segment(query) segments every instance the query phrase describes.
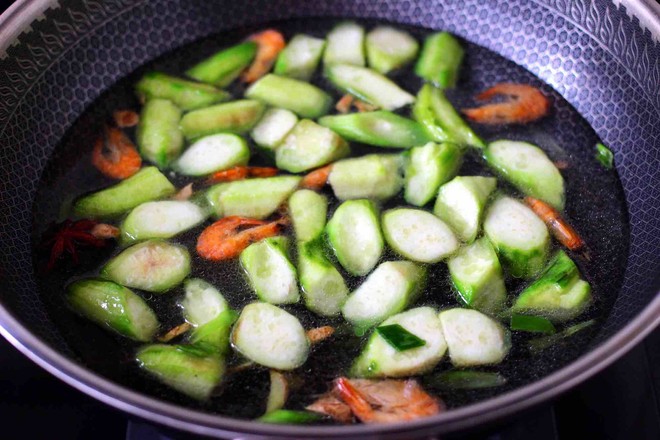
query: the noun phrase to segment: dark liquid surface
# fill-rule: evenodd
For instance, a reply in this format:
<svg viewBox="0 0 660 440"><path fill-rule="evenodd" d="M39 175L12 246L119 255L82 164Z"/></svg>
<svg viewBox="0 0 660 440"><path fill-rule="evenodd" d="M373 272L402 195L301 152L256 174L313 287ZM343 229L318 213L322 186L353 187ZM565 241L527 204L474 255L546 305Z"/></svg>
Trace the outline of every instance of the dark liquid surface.
<svg viewBox="0 0 660 440"><path fill-rule="evenodd" d="M475 105L472 95L498 82L521 82L537 86L553 100L552 114L540 121L524 126L494 128L475 125L476 132L487 141L506 138L531 142L543 148L554 162L566 162L568 167L562 171L566 184L566 216L588 244L590 260L572 254L583 275L592 284L594 303L577 321L595 318L598 324L566 341L535 356L528 354L526 343L533 335L513 331L511 352L502 364L478 370L499 372L509 380L505 386L475 391L436 392L449 407L457 407L490 397L534 381L565 365L585 351L603 319L609 312L621 285L627 257L629 229L624 195L616 172L604 169L594 158L594 145L599 139L585 120L559 95L521 67L479 46L464 42L466 54L458 87L447 94L457 108ZM113 335L71 313L63 304L64 286L73 279L94 275L103 262L120 250L117 246L110 246L100 251L82 251L79 266L61 264L53 273L43 274L44 256L36 252L35 269L39 274L41 294L51 316L78 359L90 368L130 388L191 407L241 418L252 418L263 414L269 387L267 370L255 368L227 377L217 395L206 403L196 402L159 384L140 371L133 360L136 344ZM92 145L115 109L140 109L132 87L146 71L156 70L181 75L187 68L222 48L236 43L257 29L249 28L212 36L176 50L139 69L107 91L81 115L57 148L44 174L34 207L34 242L36 246L48 224L68 218L71 202L75 197L113 184L90 165ZM338 327L338 336L315 347L304 366L292 373L293 390L285 407L300 410L326 390L333 378L344 375L366 340L355 336L343 320L318 317L299 304L282 307L299 317L306 329L328 324ZM218 288L236 310L257 299L246 282L238 261L213 263L197 258L193 243L207 223L175 237L173 241L187 245L193 257L192 276L208 280ZM428 286L414 306L430 305L438 309L458 306L445 263L430 265ZM162 295L139 292L157 312L164 330L181 323L183 318L176 304L184 292L180 286ZM307 19L271 23L268 27L280 29L288 40L299 31L323 38L337 21L322 19ZM492 175L478 155L471 151L466 156L460 175ZM390 76L403 88L414 94L422 85L409 67ZM352 156L380 152L392 153L397 151L354 145ZM525 284L508 276L506 281L510 298L514 298ZM313 82L339 98L339 94L318 73ZM408 31L421 41L429 31L421 28L398 26ZM166 173L177 188L189 183L192 179ZM447 356L427 377L452 368ZM343 273L350 289L357 287L364 279ZM399 196L383 205L383 209L405 205ZM520 194L500 180L499 189L514 195ZM240 97L244 89L236 83L230 89L234 97ZM250 164L263 165L269 162L255 154ZM389 250L383 259L399 259ZM229 364L242 362L234 356L229 358ZM368 30L377 22L363 21ZM332 201L329 216L338 205Z"/></svg>

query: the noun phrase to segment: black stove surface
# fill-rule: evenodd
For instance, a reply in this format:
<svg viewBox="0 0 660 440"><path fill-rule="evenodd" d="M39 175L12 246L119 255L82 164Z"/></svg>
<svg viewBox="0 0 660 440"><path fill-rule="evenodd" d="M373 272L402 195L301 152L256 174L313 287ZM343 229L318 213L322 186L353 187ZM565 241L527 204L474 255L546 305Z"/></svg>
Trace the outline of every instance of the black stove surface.
<svg viewBox="0 0 660 440"><path fill-rule="evenodd" d="M478 432L451 438L466 440L568 440L573 439L660 440L660 329L656 329L645 341L604 371L556 400L515 418ZM165 430L121 413L79 392L53 377L23 356L6 341L0 337L0 422L4 433L20 433L20 438L35 440L49 438L66 439L159 440L190 439L184 434ZM13 435L1 438L19 438Z"/></svg>

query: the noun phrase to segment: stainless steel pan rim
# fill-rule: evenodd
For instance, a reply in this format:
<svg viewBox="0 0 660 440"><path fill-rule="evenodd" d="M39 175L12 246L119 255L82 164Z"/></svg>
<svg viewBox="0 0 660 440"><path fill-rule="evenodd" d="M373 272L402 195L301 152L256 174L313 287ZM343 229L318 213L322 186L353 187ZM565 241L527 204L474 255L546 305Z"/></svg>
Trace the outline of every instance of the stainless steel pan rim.
<svg viewBox="0 0 660 440"><path fill-rule="evenodd" d="M33 334L0 303L0 333L28 357L47 371L79 390L120 410L171 427L205 435L250 437L263 436L288 438L295 437L366 437L409 438L411 434L438 434L474 426L476 420L479 424L512 414L556 396L604 369L642 340L647 334L660 324L660 294L656 293L655 297L645 309L621 330L603 343L565 367L538 381L488 400L418 421L391 425L317 426L306 427L265 425L191 410L144 395L109 381L57 352ZM36 17L56 2L52 0L18 0L0 19L0 53ZM651 1L619 0L629 12L640 19L641 24L649 29L656 39L660 39L659 7Z"/></svg>

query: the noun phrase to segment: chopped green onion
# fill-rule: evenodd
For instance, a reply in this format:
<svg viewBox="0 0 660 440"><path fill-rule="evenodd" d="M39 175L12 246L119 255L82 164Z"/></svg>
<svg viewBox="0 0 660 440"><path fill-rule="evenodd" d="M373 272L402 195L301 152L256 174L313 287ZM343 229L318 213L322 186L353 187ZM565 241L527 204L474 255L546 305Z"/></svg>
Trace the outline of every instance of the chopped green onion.
<svg viewBox="0 0 660 440"><path fill-rule="evenodd" d="M534 354L538 353L570 336L594 324L596 320L589 320L569 327L558 333L549 336L533 339L528 342L528 349Z"/></svg>
<svg viewBox="0 0 660 440"><path fill-rule="evenodd" d="M204 358L212 354L212 351L208 349L205 345L201 344L200 345L194 344L188 345L177 345L178 352L179 351L192 356L200 358Z"/></svg>
<svg viewBox="0 0 660 440"><path fill-rule="evenodd" d="M280 409L268 413L255 420L265 423L282 424L303 424L316 421L322 418L322 415L306 411L300 411Z"/></svg>
<svg viewBox="0 0 660 440"><path fill-rule="evenodd" d="M382 326L376 328L376 332L392 346L398 351L403 351L423 346L426 344L426 341L411 333L399 324L394 324L390 325Z"/></svg>
<svg viewBox="0 0 660 440"><path fill-rule="evenodd" d="M553 324L549 320L543 317L515 314L511 316L510 326L512 330L517 330L536 333L553 334L557 332Z"/></svg>
<svg viewBox="0 0 660 440"><path fill-rule="evenodd" d="M454 370L444 372L433 376L428 380L431 385L443 389L478 389L495 387L504 385L507 381L506 378L497 373L476 371L464 371Z"/></svg>
<svg viewBox="0 0 660 440"><path fill-rule="evenodd" d="M604 167L608 169L612 169L614 160L614 156L611 150L600 142L596 144L596 152L595 157Z"/></svg>

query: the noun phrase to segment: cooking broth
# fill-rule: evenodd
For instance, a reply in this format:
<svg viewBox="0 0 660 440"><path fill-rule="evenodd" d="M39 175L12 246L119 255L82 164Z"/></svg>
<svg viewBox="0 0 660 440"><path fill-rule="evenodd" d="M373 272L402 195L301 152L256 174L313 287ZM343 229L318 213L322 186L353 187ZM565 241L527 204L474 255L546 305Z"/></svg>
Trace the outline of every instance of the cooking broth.
<svg viewBox="0 0 660 440"><path fill-rule="evenodd" d="M138 344L110 333L72 313L63 303L64 286L73 280L95 275L100 265L120 250L118 246L82 251L80 265L59 264L56 271L44 273L44 254L38 250L41 236L50 224L67 218L73 198L111 185L115 182L102 176L89 162L92 147L103 125L117 109L141 109L132 87L146 71L156 70L181 76L187 68L222 48L235 44L253 32L270 27L280 30L288 39L301 32L323 38L338 21L330 19L299 19L268 23L256 28L246 28L211 36L175 50L138 69L102 94L80 117L57 147L43 176L34 206L33 242L35 247L35 269L39 274L41 294L52 318L80 361L91 369L132 389L193 408L239 418L254 418L263 414L269 389L268 369L252 368L227 378L214 397L204 403L197 402L160 384L137 368L133 358ZM593 130L569 103L529 72L483 47L462 40L466 53L458 86L446 94L457 108L474 105L473 95L500 81L526 83L540 88L553 102L551 115L529 125L502 127L472 126L486 142L503 138L528 141L541 147L553 161L565 161L569 166L562 170L566 185L566 216L589 246L590 260L573 257L583 276L592 286L593 304L576 322L594 318L598 324L535 356L529 355L525 342L537 335L512 331L512 348L504 362L496 366L476 368L481 371L497 371L507 379L507 385L483 390L440 392L422 378L425 388L440 397L450 409L492 397L539 379L572 361L589 347L589 342L613 304L622 282L628 248L629 227L623 191L616 172L604 169L594 158L594 145L599 140ZM287 409L302 409L327 390L333 379L346 373L351 362L357 357L366 339L355 335L343 318L324 318L309 312L302 303L280 306L298 317L306 329L326 325L337 326L338 335L314 347L306 363L293 372L294 385L286 405ZM235 310L257 299L246 281L238 260L212 262L201 259L193 250L197 237L209 221L170 240L191 249L193 277L203 278L217 287ZM414 306L431 305L438 309L459 306L445 263L429 265L428 286ZM139 292L157 314L164 330L183 322L181 311L176 304L184 292L180 286L162 295ZM458 175L493 175L474 151L469 151ZM423 84L410 67L389 76L405 90L416 93ZM352 143L353 156L379 152L392 153L396 151ZM312 82L332 94L335 102L341 95L317 72ZM505 282L511 299L520 291L526 282L507 277ZM409 32L420 42L432 31L423 28L394 25ZM178 189L194 179L166 171L167 176ZM366 278L350 276L337 264L351 291ZM400 194L383 205L382 209L406 205ZM451 365L446 355L431 374L449 369ZM244 88L236 81L229 89L234 97L242 96ZM329 218L338 204L330 189L325 189L330 201ZM500 179L497 185L511 195L521 194ZM263 157L254 154L249 165L269 165ZM358 22L369 29L380 22L364 20ZM383 256L384 260L400 259L389 250ZM229 358L229 365L242 362L234 356ZM135 140L134 129L127 129L127 133Z"/></svg>

